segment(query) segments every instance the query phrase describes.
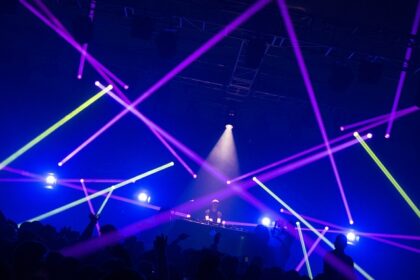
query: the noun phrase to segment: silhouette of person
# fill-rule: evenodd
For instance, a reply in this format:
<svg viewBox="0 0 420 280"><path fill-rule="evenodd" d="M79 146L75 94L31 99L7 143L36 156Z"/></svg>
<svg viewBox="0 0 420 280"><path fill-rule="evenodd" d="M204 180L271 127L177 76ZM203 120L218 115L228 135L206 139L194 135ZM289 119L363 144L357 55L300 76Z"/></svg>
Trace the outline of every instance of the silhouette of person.
<svg viewBox="0 0 420 280"><path fill-rule="evenodd" d="M354 270L354 263L353 259L349 256L345 254L345 249L347 246L347 239L345 235L339 234L336 238L334 243L335 249L327 253L324 258L324 273L328 280L350 280L357 279Z"/></svg>
<svg viewBox="0 0 420 280"><path fill-rule="evenodd" d="M218 210L219 204L219 200L215 199L213 199L211 203L211 207L205 211L205 220L207 221L221 223L222 213L222 212Z"/></svg>

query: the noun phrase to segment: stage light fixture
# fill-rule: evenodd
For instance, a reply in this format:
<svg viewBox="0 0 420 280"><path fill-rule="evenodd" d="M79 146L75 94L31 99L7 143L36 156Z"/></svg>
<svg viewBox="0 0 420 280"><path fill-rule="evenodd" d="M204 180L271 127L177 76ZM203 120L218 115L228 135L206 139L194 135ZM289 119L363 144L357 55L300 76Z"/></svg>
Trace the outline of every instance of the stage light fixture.
<svg viewBox="0 0 420 280"><path fill-rule="evenodd" d="M225 128L227 129L231 129L229 130L233 129L233 125L231 124L226 124Z"/></svg>
<svg viewBox="0 0 420 280"><path fill-rule="evenodd" d="M57 179L55 175L52 173L48 173L48 175L46 177L45 182L49 185L55 185L57 183Z"/></svg>
<svg viewBox="0 0 420 280"><path fill-rule="evenodd" d="M368 133L367 136L368 139L371 139L373 137L372 133Z"/></svg>
<svg viewBox="0 0 420 280"><path fill-rule="evenodd" d="M91 200L98 197L108 193L109 191L118 189L127 185L135 181L142 179L151 175L158 172L173 166L175 164L172 162L168 162L170 163L165 164L146 172L112 186L96 192L84 198L82 198L62 206L26 221L30 222L35 221L40 221L47 218L64 211L70 209L87 201L87 200ZM19 225L20 226L21 222Z"/></svg>
<svg viewBox="0 0 420 280"><path fill-rule="evenodd" d="M386 133L384 137L387 139L391 138L390 137L390 134Z"/></svg>
<svg viewBox="0 0 420 280"><path fill-rule="evenodd" d="M347 239L347 243L351 245L355 245L354 244L359 241L359 237L355 232L351 230L352 231L348 231L346 235Z"/></svg>
<svg viewBox="0 0 420 280"><path fill-rule="evenodd" d="M263 217L261 220L261 224L266 227L269 227L271 224L271 219L268 217Z"/></svg>
<svg viewBox="0 0 420 280"><path fill-rule="evenodd" d="M150 203L151 199L150 195L147 194L149 193L147 193L143 191L144 192L140 192L137 197L140 202L149 203Z"/></svg>

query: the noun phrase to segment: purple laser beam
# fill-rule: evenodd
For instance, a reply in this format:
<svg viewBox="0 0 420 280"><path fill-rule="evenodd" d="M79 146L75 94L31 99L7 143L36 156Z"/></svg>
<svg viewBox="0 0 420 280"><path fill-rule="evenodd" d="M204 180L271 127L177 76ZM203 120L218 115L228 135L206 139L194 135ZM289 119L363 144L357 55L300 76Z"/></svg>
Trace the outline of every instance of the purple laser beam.
<svg viewBox="0 0 420 280"><path fill-rule="evenodd" d="M364 237L383 243L389 245L393 246L397 248L401 249L415 253L420 254L420 249L403 244L389 240L373 236L368 235L364 235ZM348 231L348 229L346 230L330 230L327 232L332 233L340 233L345 235ZM302 231L312 231L311 229L307 228L302 228ZM356 235L362 236L359 232L355 232ZM319 229L317 231L321 232L323 230Z"/></svg>
<svg viewBox="0 0 420 280"><path fill-rule="evenodd" d="M81 54L81 56L78 71L78 79L81 79L83 75L83 72L86 59L86 55L88 47L88 43L84 43L82 47L83 47L83 51ZM93 22L94 18L95 10L96 6L96 2L95 0L91 0L90 4L89 17L90 21Z"/></svg>
<svg viewBox="0 0 420 280"><path fill-rule="evenodd" d="M413 24L411 30L410 35L413 37L409 39L413 41L413 42L409 42L409 45L406 50L405 57L404 55L403 69L400 74L396 92L393 103L391 111L391 115L389 119L386 131L385 138L389 138L391 133L392 128L395 117L395 113L398 107L399 102L404 85L407 73L407 69L412 55L414 40L414 39L417 34L419 28L420 18L420 0L419 0L417 4L416 12Z"/></svg>
<svg viewBox="0 0 420 280"><path fill-rule="evenodd" d="M29 5L28 6L34 10L29 9L32 12L42 20L46 24L51 28L60 36L64 39L79 52L83 53L81 50L82 46L77 43L70 33L53 14L40 0L37 0L37 3L41 10L50 18L52 22L50 24L46 23L49 21L44 17L40 16L34 8ZM91 65L96 69L100 68L117 83L127 89L130 87L126 84L108 69L98 62L94 57L87 53L85 55ZM94 14L90 12L89 17L93 20ZM107 80L108 83L112 84L116 89L116 85L114 83Z"/></svg>
<svg viewBox="0 0 420 280"><path fill-rule="evenodd" d="M307 257L308 259L313 252L320 242L321 241L321 237L318 237L315 241L310 248L307 253ZM303 257L301 261L300 261L295 269L298 273L300 270L303 266L305 262L305 257ZM328 227L326 227L321 233L322 236L324 236L328 229ZM302 229L303 231L303 228Z"/></svg>
<svg viewBox="0 0 420 280"><path fill-rule="evenodd" d="M260 180L267 181L275 178L286 173L294 170L306 165L310 163L318 160L328 155L352 146L358 143L358 141L351 140L342 144L341 144L334 147L328 151L323 151L316 154L308 157L289 164L283 167L259 175ZM362 137L367 140L368 138L366 135Z"/></svg>
<svg viewBox="0 0 420 280"><path fill-rule="evenodd" d="M389 234L376 234L361 232L356 231L356 235L363 236L381 242L391 245L395 246L402 249L417 253L420 253L420 249L419 249L399 243L391 241L381 238L382 237L388 236L388 238L395 238L402 237L402 239L415 240L420 240L420 236L395 235ZM350 229L335 224L301 214L304 219L317 223L324 226L330 226L328 227L339 229L337 230L330 230L327 232L334 233L341 233L345 234ZM293 216L293 214L288 211L282 208L280 212ZM306 230L311 231L307 228L302 228L302 230ZM322 231L320 228L318 231Z"/></svg>
<svg viewBox="0 0 420 280"><path fill-rule="evenodd" d="M350 224L354 223L348 204L340 176L337 167L333 154L331 152L330 144L328 138L316 98L315 94L305 62L302 53L300 49L299 44L288 10L285 0L277 0L278 5L288 34L291 42L294 53L298 63L299 68L301 72L304 83L311 103L325 146L328 152L328 156L330 160L331 164L339 189L341 198L343 202L348 219Z"/></svg>
<svg viewBox="0 0 420 280"><path fill-rule="evenodd" d="M181 158L178 154L166 141L156 130L152 128L145 123L147 126L151 131L158 139L170 152L193 177L194 177L195 174L185 161ZM130 111L142 120L142 118L137 114L141 114L140 112L133 107L128 104L123 100L117 96L112 92L109 92L109 96L111 97L120 104L126 108L129 108ZM102 89L104 86L99 82L95 82L95 85Z"/></svg>
<svg viewBox="0 0 420 280"><path fill-rule="evenodd" d="M89 200L89 195L85 184L84 179L80 179L80 182L83 189L84 194L87 200L87 202L91 215L96 215L94 210L93 205L90 199ZM99 221L97 221L95 225L97 232L98 236L100 236L100 228Z"/></svg>
<svg viewBox="0 0 420 280"><path fill-rule="evenodd" d="M271 1L269 0L259 0L246 10L240 15L200 47L164 76L148 89L131 104L133 107L138 105L149 97L183 70L209 50L239 26L264 7ZM78 147L61 161L62 164L69 160L115 123L129 112L129 109L124 109Z"/></svg>
<svg viewBox="0 0 420 280"><path fill-rule="evenodd" d="M88 47L88 45L86 42L84 45L83 43L82 49L83 49L81 54L79 66L78 71L77 77L78 79L82 79L83 75L83 72L86 59L86 55Z"/></svg>
<svg viewBox="0 0 420 280"><path fill-rule="evenodd" d="M245 178L247 178L259 173L275 167L282 164L298 158L325 147L325 144L320 144L303 151L293 155L272 163L242 175L230 180L231 183L239 181ZM395 118L396 119L418 111L420 110L417 106L412 106L405 109L398 111ZM383 118L379 121L364 127L358 130L360 132L364 132L368 130L376 127L387 122L387 118ZM330 144L336 143L343 140L354 137L352 132L330 140Z"/></svg>
<svg viewBox="0 0 420 280"><path fill-rule="evenodd" d="M88 47L88 43L86 43L82 45L84 51L81 54L81 56L78 71L78 79L82 79L84 67L86 59L86 55ZM88 16L91 22L93 23L95 12L96 5L96 1L95 0L91 0L90 3L90 7L89 14Z"/></svg>
<svg viewBox="0 0 420 280"><path fill-rule="evenodd" d="M44 181L45 179L43 176L23 170L6 166L3 170L11 173L20 175L24 177L32 178L39 181ZM116 195L113 194L111 197L113 199L147 208L159 211L161 208L158 206L147 203L143 203L139 201L130 199ZM78 185L77 185L60 180L58 180L56 184L71 188L81 191L83 191L82 187ZM95 189L94 189L86 188L89 194L90 193L95 193L99 191ZM80 183L80 180L76 181ZM106 194L102 195L106 197Z"/></svg>
<svg viewBox="0 0 420 280"><path fill-rule="evenodd" d="M197 154L154 123L146 117L131 105L128 104L113 94L111 92L110 95L113 98L147 125L155 134L157 136L161 139L161 135L165 137L169 141L188 156L194 161L205 169L209 172L214 176L223 182L226 182L226 177L220 172L209 164L202 158ZM234 186L231 187L245 200L259 209L266 212L271 210L263 204L263 203L248 193ZM101 88L102 86L98 81L97 85Z"/></svg>
<svg viewBox="0 0 420 280"><path fill-rule="evenodd" d="M373 122L375 122L381 120L390 116L390 114L384 114L379 116L367 119L357 122L354 123L341 126L340 125L340 130L343 131L359 127L363 125L369 124Z"/></svg>
<svg viewBox="0 0 420 280"><path fill-rule="evenodd" d="M37 2L38 6L42 9L44 13L48 15L54 22L51 22L43 15L36 9L34 7L24 0L19 0L21 4L53 30L66 41L75 48L78 52L83 53L83 47L74 40L70 34L58 20L41 1ZM99 66L111 77L119 84L125 88L128 88L127 84L126 84L108 69L87 52L86 57L87 61L93 65L91 66Z"/></svg>
<svg viewBox="0 0 420 280"><path fill-rule="evenodd" d="M30 10L51 28L60 36L68 42L72 46L79 52L81 47L72 36L61 23L53 14L42 2L38 1L38 5L43 12L50 18L51 22L49 22L47 18L40 17L36 10ZM114 81L122 86L126 89L128 89L128 85L127 85L101 64L92 57L87 55L86 50L83 53L83 49L81 54L85 53L82 57L87 58L88 61L92 66L109 84L113 85L117 93L121 95L122 98L126 100L125 95L121 93L118 88ZM94 16L90 12L89 17ZM109 79L110 76L113 80Z"/></svg>
<svg viewBox="0 0 420 280"><path fill-rule="evenodd" d="M66 249L62 251L63 254L76 256L77 255L83 255L97 250L107 245L114 244L122 238L135 234L140 231L149 229L158 225L170 219L164 216L168 213L162 213L129 226L121 230L118 235L106 236L100 240L92 240ZM226 189L209 194L201 197L192 204L188 202L174 208L173 210L185 213L188 213L205 205L215 197L220 199L224 199L234 194L236 192L231 188L226 188ZM327 152L323 151L317 156L313 156L302 162L298 165L293 165L293 168L284 167L279 169L284 169L283 174L327 156ZM342 144L333 148L331 152L337 152L350 146L358 143L357 139L353 139L347 143ZM251 181L236 187L243 189L247 189L256 185L255 182ZM280 170L275 170L279 173Z"/></svg>

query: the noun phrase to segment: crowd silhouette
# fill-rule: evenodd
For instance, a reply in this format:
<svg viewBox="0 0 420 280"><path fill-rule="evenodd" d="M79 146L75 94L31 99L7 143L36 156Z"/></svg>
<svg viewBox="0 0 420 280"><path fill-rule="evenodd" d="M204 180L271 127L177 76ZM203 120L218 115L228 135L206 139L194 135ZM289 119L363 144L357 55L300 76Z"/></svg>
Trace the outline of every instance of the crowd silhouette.
<svg viewBox="0 0 420 280"><path fill-rule="evenodd" d="M190 236L181 233L175 240L168 240L168 236L160 235L155 237L152 248L147 250L142 242L135 236L130 237L115 245L106 247L95 253L81 258L75 258L62 255L59 250L91 238L97 221L96 217L92 215L86 229L81 233L66 227L58 230L52 226L38 222L25 222L18 227L15 222L6 218L0 211L0 279L5 280L92 280L96 279L111 280L206 280L249 280L253 279L270 280L287 280L310 279L306 276L302 276L294 270L286 271L277 266L267 265L264 260L264 256L254 256L250 258L241 258L225 254L218 251L218 242L223 236L216 234L211 244L203 244L203 249L181 249L180 244ZM344 254L345 242L345 236L338 236L335 243L336 249L325 256L324 272L318 275L313 279L353 279L351 275L342 273L331 265L328 259L333 255L343 260L348 269L353 271L353 260ZM103 225L100 230L102 235L118 231L113 225Z"/></svg>

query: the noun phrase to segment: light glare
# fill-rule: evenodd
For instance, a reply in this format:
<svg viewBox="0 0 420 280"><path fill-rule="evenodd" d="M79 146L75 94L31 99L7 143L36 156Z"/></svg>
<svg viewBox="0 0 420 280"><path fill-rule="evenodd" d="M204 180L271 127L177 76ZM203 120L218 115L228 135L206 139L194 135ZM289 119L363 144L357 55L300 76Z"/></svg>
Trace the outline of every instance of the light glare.
<svg viewBox="0 0 420 280"><path fill-rule="evenodd" d="M46 178L45 180L48 185L52 185L51 186L56 184L57 183L57 179L54 174L50 173L49 173Z"/></svg>
<svg viewBox="0 0 420 280"><path fill-rule="evenodd" d="M143 202L147 202L149 198L149 197L145 192L141 192L138 196L139 197L137 197L139 201Z"/></svg>
<svg viewBox="0 0 420 280"><path fill-rule="evenodd" d="M263 217L261 220L261 224L264 226L269 227L271 223L271 219L267 217Z"/></svg>
<svg viewBox="0 0 420 280"><path fill-rule="evenodd" d="M348 241L348 243L352 244L352 243L356 241L356 235L353 231L349 231L346 236Z"/></svg>

